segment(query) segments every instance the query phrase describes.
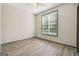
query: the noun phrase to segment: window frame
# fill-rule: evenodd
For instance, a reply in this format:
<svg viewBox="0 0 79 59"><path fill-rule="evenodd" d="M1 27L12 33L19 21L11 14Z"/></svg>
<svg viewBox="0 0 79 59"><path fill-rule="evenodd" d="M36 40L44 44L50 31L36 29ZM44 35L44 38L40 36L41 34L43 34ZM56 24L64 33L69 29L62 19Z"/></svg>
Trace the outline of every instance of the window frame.
<svg viewBox="0 0 79 59"><path fill-rule="evenodd" d="M42 35L46 35L51 36L58 37L58 10L54 10L56 11L49 12L42 15L41 16L41 33ZM57 25L57 33L56 31L57 35L45 34L43 34L42 25L42 18L45 14L46 15L53 13L56 12L57 12L57 23L56 21Z"/></svg>

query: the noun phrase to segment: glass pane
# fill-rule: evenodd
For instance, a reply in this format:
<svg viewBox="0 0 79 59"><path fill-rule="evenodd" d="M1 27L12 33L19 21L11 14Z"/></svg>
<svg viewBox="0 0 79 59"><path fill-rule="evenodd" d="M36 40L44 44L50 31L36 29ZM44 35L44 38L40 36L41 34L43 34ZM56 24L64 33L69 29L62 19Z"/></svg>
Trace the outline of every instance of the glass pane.
<svg viewBox="0 0 79 59"><path fill-rule="evenodd" d="M48 30L48 23L47 19L48 21L47 15L43 15L45 16L42 16L42 32L43 34L47 34Z"/></svg>
<svg viewBox="0 0 79 59"><path fill-rule="evenodd" d="M57 35L57 11L55 12L53 12L42 16L42 33L44 34L53 35Z"/></svg>

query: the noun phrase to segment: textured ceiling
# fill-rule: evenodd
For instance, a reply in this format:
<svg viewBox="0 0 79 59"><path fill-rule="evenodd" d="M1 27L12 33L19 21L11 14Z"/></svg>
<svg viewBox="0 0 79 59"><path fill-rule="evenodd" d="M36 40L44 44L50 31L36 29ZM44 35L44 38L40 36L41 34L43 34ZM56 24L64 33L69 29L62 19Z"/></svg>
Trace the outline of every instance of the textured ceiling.
<svg viewBox="0 0 79 59"><path fill-rule="evenodd" d="M21 9L31 13L36 14L46 10L54 7L61 4L62 3L41 3L37 6L39 7L35 7L33 3L11 3L8 5L12 5L13 6Z"/></svg>

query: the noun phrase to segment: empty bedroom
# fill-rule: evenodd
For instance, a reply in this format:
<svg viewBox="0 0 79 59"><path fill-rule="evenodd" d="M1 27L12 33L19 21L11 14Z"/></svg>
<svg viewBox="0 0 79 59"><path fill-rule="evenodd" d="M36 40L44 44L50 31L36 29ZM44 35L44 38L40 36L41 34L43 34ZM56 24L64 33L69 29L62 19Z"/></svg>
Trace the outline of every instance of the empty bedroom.
<svg viewBox="0 0 79 59"><path fill-rule="evenodd" d="M79 10L79 7L77 3L0 3L0 22L1 20L0 25L1 23L0 28L1 26L0 33L0 40L1 38L0 45L1 45L0 50L0 55L7 56L76 56L79 51L79 42L77 45L77 43L79 39L78 35L79 31L78 32L79 28L79 27L77 23L77 18L78 18L77 16L79 12L76 10Z"/></svg>

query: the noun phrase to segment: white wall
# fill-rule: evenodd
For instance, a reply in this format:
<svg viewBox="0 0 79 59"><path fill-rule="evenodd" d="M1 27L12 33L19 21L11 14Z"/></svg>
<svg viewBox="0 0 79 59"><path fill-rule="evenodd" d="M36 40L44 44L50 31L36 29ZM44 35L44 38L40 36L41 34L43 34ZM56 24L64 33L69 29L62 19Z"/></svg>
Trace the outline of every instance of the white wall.
<svg viewBox="0 0 79 59"><path fill-rule="evenodd" d="M29 38L34 37L34 15L31 14L26 11L23 10L18 8L19 7L15 7L11 5L5 4L3 4L2 7L2 30L3 28L2 33L2 44L15 41Z"/></svg>
<svg viewBox="0 0 79 59"><path fill-rule="evenodd" d="M47 11L40 14L36 15L36 22L35 20L36 26L35 25L36 31L36 36L41 38L53 41L58 42L64 44L65 44L76 47L76 20L77 22L76 18L77 16L76 11L77 7L76 9L76 4L66 4L62 5L53 9ZM49 12L54 11L54 10L58 10L58 37L55 37L46 35L42 35L41 32L41 15Z"/></svg>
<svg viewBox="0 0 79 59"><path fill-rule="evenodd" d="M1 2L0 4L0 54L1 52Z"/></svg>

